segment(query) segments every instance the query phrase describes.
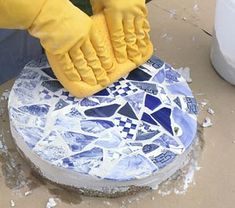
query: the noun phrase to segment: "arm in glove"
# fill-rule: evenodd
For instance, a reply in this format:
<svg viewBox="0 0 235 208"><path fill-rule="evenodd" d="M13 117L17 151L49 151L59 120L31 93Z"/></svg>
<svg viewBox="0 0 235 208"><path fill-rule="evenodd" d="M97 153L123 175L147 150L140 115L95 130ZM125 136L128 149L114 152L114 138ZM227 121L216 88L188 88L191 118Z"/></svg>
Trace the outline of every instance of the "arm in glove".
<svg viewBox="0 0 235 208"><path fill-rule="evenodd" d="M140 64L142 59L146 54L148 50L148 45L151 45L149 34L150 29L149 24L147 18L147 9L145 4L145 0L91 0L94 14L101 12L99 11L104 11L112 42L113 47L115 54L118 63L123 63L127 58L129 59L138 65Z"/></svg>
<svg viewBox="0 0 235 208"><path fill-rule="evenodd" d="M76 89L71 89L79 82L84 82L90 85L97 85L95 84L106 85L109 81L106 72L112 68L112 61L106 51L101 37L94 33L94 26L90 17L74 6L67 0L0 0L0 27L7 28L28 29L31 35L38 38L45 49L50 63L53 62L53 69L55 74L64 87L71 91L76 91Z"/></svg>

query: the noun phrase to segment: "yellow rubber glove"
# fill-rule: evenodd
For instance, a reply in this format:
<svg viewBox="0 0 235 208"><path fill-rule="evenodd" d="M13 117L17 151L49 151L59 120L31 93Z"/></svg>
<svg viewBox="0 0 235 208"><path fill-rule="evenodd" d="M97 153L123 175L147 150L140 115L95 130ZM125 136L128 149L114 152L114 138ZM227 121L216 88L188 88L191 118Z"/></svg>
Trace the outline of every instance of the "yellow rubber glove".
<svg viewBox="0 0 235 208"><path fill-rule="evenodd" d="M135 22L143 22L143 29L141 24L140 29L135 29L136 35L133 35L133 27L121 28L121 31L125 32L124 38L119 39L118 33L111 36L110 28L112 26L107 27L107 19L102 12L90 18L85 14L75 7L67 0L0 0L0 28L7 28L28 29L32 35L39 38L46 51L49 62L54 72L58 79L69 92L78 97L84 97L89 96L101 90L108 85L114 82L136 68L136 63L126 58L127 54L133 56L131 49L131 37L135 36L136 44L142 55L141 62L142 64L152 56L153 48L148 36L149 27L145 19L137 15ZM116 47L119 43L124 44L124 53ZM123 57L124 55L124 59L122 63L115 62ZM136 50L132 51L135 55Z"/></svg>
<svg viewBox="0 0 235 208"><path fill-rule="evenodd" d="M74 91L73 87L77 86L77 82L84 82L91 85L95 85L100 84L105 86L109 81L106 72L112 68L112 60L106 52L101 36L97 36L94 32L91 18L84 13L67 0L0 0L0 27L5 28L9 28L28 29L31 35L38 38L45 49L50 63L53 62L53 67L52 68L55 74L64 87L70 91Z"/></svg>
<svg viewBox="0 0 235 208"><path fill-rule="evenodd" d="M142 59L148 52L148 48L151 44L149 34L150 29L149 24L147 18L147 9L145 4L145 0L91 0L92 7L95 14L99 13L100 11L104 11L111 38L114 51L118 63L124 63L128 57L129 59L138 65L142 63Z"/></svg>

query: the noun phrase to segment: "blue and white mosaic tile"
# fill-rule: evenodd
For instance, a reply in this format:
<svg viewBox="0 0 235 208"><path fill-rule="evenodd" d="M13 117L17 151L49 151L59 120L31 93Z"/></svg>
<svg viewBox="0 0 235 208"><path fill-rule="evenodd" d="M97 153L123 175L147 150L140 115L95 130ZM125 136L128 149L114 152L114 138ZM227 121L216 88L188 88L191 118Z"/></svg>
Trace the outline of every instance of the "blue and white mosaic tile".
<svg viewBox="0 0 235 208"><path fill-rule="evenodd" d="M56 79L45 58L30 62L24 69L14 85L10 97L9 108L11 124L19 135L21 135L30 150L38 155L42 160L59 167L101 179L105 179L117 181L128 181L147 177L167 166L179 155L184 153L192 144L196 135L197 125L197 104L187 83L176 70L156 57L152 57L144 64L110 86L90 97L81 99L76 98L66 91Z"/></svg>

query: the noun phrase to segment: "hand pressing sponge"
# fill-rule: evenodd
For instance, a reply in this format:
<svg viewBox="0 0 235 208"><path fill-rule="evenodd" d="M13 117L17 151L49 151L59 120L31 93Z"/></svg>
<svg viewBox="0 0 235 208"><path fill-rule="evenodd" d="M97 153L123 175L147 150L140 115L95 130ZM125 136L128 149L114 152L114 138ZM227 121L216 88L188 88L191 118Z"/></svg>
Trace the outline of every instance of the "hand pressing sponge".
<svg viewBox="0 0 235 208"><path fill-rule="evenodd" d="M12 0L10 1L0 0L0 27L7 28L28 29L31 35L40 39L40 41L46 52L49 61L56 76L63 86L75 96L80 97L84 97L89 96L99 91L123 76L147 60L152 54L153 49L148 35L149 29L146 19L147 13L143 0L128 0L129 6L127 7L124 0L116 2L115 0L107 0L108 4L106 5L99 4L99 12L97 9L95 15L91 18L80 10L67 0ZM138 11L135 15L133 19L133 11L127 9L133 4ZM119 18L120 12L125 15L122 26ZM113 11L112 21L107 17L112 16ZM113 20L115 24L112 26Z"/></svg>
<svg viewBox="0 0 235 208"><path fill-rule="evenodd" d="M153 47L150 39L146 39L145 52L138 64L131 60L127 58L121 63L118 62L118 54L116 53L110 37L110 32L107 25L105 16L102 12L93 16L92 17L93 25L95 26L93 31L97 37L103 37L102 43L104 44L100 46L100 50L106 54L102 57L102 53L98 55L99 59L102 59L101 63L108 64L103 68L110 68L106 72L109 79L107 83L102 85L101 84L91 85L84 81L68 80L63 72L63 62L59 66L57 59L53 58L49 53L47 53L48 59L49 57L49 62L56 76L61 83L70 93L79 98L83 97L87 97L92 95L108 86L122 77L126 75L133 70L139 65L143 64L152 56L153 52ZM110 55L108 59L106 58L107 54Z"/></svg>

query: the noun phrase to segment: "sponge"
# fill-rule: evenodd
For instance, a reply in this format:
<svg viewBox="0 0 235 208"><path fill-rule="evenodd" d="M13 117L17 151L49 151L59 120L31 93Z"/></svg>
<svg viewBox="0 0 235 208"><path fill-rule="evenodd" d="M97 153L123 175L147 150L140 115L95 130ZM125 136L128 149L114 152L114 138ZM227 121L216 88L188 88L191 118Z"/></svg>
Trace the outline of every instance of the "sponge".
<svg viewBox="0 0 235 208"><path fill-rule="evenodd" d="M129 60L121 64L117 63L113 49L110 36L106 22L105 17L103 13L100 13L93 16L92 17L93 21L97 31L96 32L101 34L104 38L104 43L107 50L113 62L113 70L112 70L108 72L107 71L110 82L106 84L108 85L106 86L102 86L98 84L96 85L90 85L81 80L82 81L71 81L66 78L64 74L58 66L56 62L53 58L50 58L50 54L48 52L47 55L49 58L49 62L51 66L52 67L56 77L60 80L61 83L70 93L79 98L87 97L92 95L100 91L111 84L127 74L138 67L135 63ZM145 57L142 57L142 61L140 65L144 63L152 56L153 52L153 46L150 40L149 41L149 42L146 47L147 47L147 52Z"/></svg>

